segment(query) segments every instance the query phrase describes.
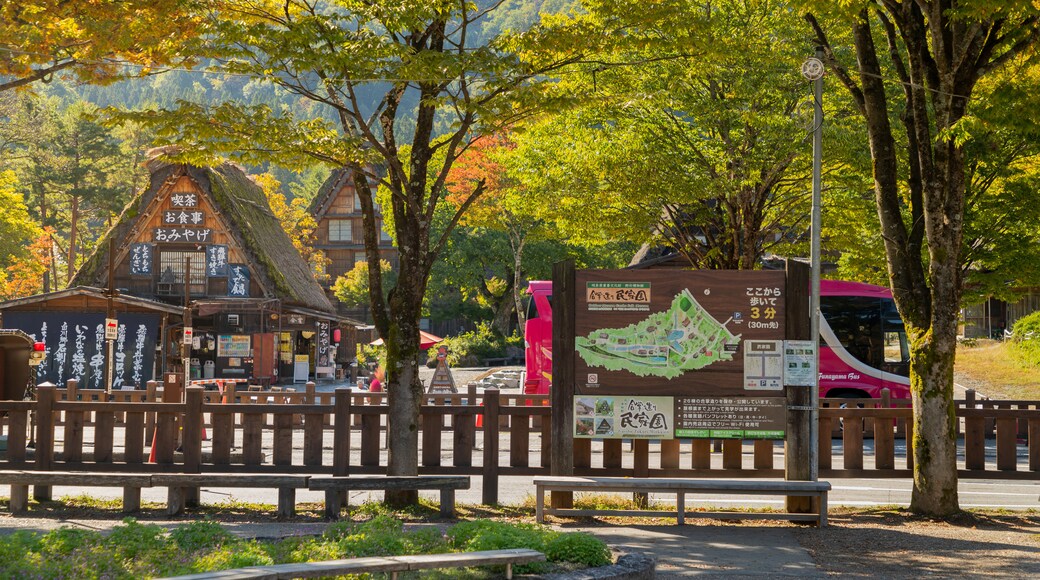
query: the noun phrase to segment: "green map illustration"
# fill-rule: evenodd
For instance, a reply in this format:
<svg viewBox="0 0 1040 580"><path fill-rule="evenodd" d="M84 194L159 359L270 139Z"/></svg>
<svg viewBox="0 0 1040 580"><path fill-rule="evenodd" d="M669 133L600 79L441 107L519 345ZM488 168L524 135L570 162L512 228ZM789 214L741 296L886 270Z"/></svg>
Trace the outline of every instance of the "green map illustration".
<svg viewBox="0 0 1040 580"><path fill-rule="evenodd" d="M673 300L668 310L652 314L641 321L620 329L599 329L576 339L576 351L589 366L605 368L609 370L627 370L639 376L658 376L670 379L677 377L688 371L704 368L718 361L732 361L741 335L734 335L725 326L728 321L720 323L702 307L688 290L684 289Z"/></svg>

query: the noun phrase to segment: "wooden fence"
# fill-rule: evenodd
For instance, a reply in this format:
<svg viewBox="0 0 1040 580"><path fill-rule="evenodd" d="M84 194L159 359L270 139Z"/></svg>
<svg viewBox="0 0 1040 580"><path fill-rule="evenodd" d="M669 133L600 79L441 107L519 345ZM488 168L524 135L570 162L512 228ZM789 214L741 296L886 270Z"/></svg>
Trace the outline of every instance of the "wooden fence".
<svg viewBox="0 0 1040 580"><path fill-rule="evenodd" d="M301 391L208 391L196 386L188 389L183 403L160 403L162 391L154 384L141 391L118 391L107 402L102 391L78 389L72 383L65 388L39 387L37 401L0 401L0 428L9 440L0 468L27 468L69 471L303 473L336 475L385 472L385 394L340 390L318 393L311 383ZM548 475L552 445L548 397L471 391L465 394L428 396L421 410L419 473L481 476L482 499L497 504L499 477ZM783 442L753 441L575 439L574 446L575 475L650 477L783 477ZM882 400L823 399L820 412L820 478L863 477L912 477L913 462L905 442L912 436L911 409ZM1040 479L1040 401L976 401L972 394L956 404L961 430L959 471L962 478ZM31 415L35 415L35 429L30 429ZM987 442L996 451L987 454Z"/></svg>

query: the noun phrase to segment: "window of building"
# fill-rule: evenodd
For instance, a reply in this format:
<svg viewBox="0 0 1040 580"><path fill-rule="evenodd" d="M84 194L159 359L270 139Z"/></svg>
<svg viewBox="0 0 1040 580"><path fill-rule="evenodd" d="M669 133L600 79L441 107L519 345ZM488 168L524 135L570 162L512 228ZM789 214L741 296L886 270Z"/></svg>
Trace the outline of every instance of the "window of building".
<svg viewBox="0 0 1040 580"><path fill-rule="evenodd" d="M362 251L355 253L353 258L355 267L359 263L363 262L367 262L367 257L366 252Z"/></svg>
<svg viewBox="0 0 1040 580"><path fill-rule="evenodd" d="M329 220L329 242L353 242L352 231L352 223L350 220L340 219Z"/></svg>
<svg viewBox="0 0 1040 580"><path fill-rule="evenodd" d="M177 251L164 249L159 252L156 293L158 295L184 295L184 288L186 268L190 262L190 273L188 277L190 285L190 294L195 296L206 295L207 291L206 262L206 255L204 251Z"/></svg>
<svg viewBox="0 0 1040 580"><path fill-rule="evenodd" d="M361 211L362 208L359 195L355 192L354 195L354 210L357 211Z"/></svg>

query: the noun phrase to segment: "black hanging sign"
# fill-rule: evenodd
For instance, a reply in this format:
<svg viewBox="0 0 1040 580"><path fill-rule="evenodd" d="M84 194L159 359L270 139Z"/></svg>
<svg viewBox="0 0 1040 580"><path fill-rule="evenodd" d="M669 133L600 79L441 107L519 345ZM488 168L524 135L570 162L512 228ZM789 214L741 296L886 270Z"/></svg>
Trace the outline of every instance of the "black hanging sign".
<svg viewBox="0 0 1040 580"><path fill-rule="evenodd" d="M228 264L228 296L235 297L249 297L250 275L248 266L244 264Z"/></svg>
<svg viewBox="0 0 1040 580"><path fill-rule="evenodd" d="M228 275L228 245L209 245L206 250L207 272L207 277L224 277Z"/></svg>
<svg viewBox="0 0 1040 580"><path fill-rule="evenodd" d="M147 243L131 244L130 255L130 265L131 275L152 275L152 245Z"/></svg>

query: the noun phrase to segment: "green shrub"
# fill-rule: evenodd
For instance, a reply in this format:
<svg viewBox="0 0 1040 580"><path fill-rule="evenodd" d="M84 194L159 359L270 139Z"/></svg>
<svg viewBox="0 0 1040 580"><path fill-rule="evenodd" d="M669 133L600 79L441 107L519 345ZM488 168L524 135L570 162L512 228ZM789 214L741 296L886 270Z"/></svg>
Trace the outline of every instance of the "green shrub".
<svg viewBox="0 0 1040 580"><path fill-rule="evenodd" d="M214 522L195 522L166 532L157 525L144 525L131 518L116 526L107 537L99 533L72 528L63 528L41 536L23 530L0 539L0 579L13 578L63 579L67 578L108 579L163 577L255 566L360 557L526 548L544 552L550 562L568 562L594 566L609 562L610 552L602 542L587 534L561 534L543 526L482 520L460 523L444 532L435 525L404 533L402 522L391 515L380 514L363 523L345 521L328 526L321 538L289 538L275 542L243 541ZM517 567L517 573L539 573L550 569L546 563ZM456 577L468 577L469 572L460 572Z"/></svg>
<svg viewBox="0 0 1040 580"><path fill-rule="evenodd" d="M135 518L125 518L122 525L115 526L104 542L112 554L121 559L132 560L145 553L151 551L161 550L167 542L165 531L159 525L149 524L139 524Z"/></svg>
<svg viewBox="0 0 1040 580"><path fill-rule="evenodd" d="M338 543L321 539L309 539L301 539L295 542L283 541L278 546L279 550L275 554L276 560L292 563L300 563L314 561L322 561L340 559L347 557Z"/></svg>
<svg viewBox="0 0 1040 580"><path fill-rule="evenodd" d="M453 337L445 338L442 344L448 347L447 363L452 367L463 366L472 366L480 364L482 360L489 358L502 358L508 355L508 347L522 348L523 338L518 335L503 337L497 334L488 322L478 322L476 330L462 333ZM436 358L437 352L435 348L431 348L428 353L427 367L436 367Z"/></svg>
<svg viewBox="0 0 1040 580"><path fill-rule="evenodd" d="M548 562L570 562L582 564L591 567L603 566L611 563L611 552L604 542L588 533L578 532L558 535L548 541L545 551Z"/></svg>
<svg viewBox="0 0 1040 580"><path fill-rule="evenodd" d="M1011 346L1010 350L1020 363L1030 366L1040 365L1040 310L1015 321L1012 331Z"/></svg>
<svg viewBox="0 0 1040 580"><path fill-rule="evenodd" d="M169 537L179 549L186 551L196 551L206 548L217 547L235 540L235 537L216 522L198 521L170 530Z"/></svg>
<svg viewBox="0 0 1040 580"><path fill-rule="evenodd" d="M404 553L404 542L402 538L402 522L389 516L381 515L357 526L353 533L341 538L338 542L340 548L347 557L362 557L400 555Z"/></svg>
<svg viewBox="0 0 1040 580"><path fill-rule="evenodd" d="M430 554L445 553L449 551L449 547L447 538L439 528L431 527L414 531L405 535L404 540L404 549L406 554Z"/></svg>
<svg viewBox="0 0 1040 580"><path fill-rule="evenodd" d="M48 556L65 556L79 549L101 542L102 538L98 532L68 527L63 527L46 534L39 541L39 551Z"/></svg>
<svg viewBox="0 0 1040 580"><path fill-rule="evenodd" d="M513 524L488 520L476 520L455 525L447 534L453 548L458 551L479 551L518 548L526 548L545 553L547 544L557 533L546 527L532 524ZM549 568L543 562L515 567L517 573L541 573Z"/></svg>
<svg viewBox="0 0 1040 580"><path fill-rule="evenodd" d="M194 563L193 568L198 572L223 570L254 566L263 566L275 564L266 547L255 541L239 542L220 547L198 558Z"/></svg>

